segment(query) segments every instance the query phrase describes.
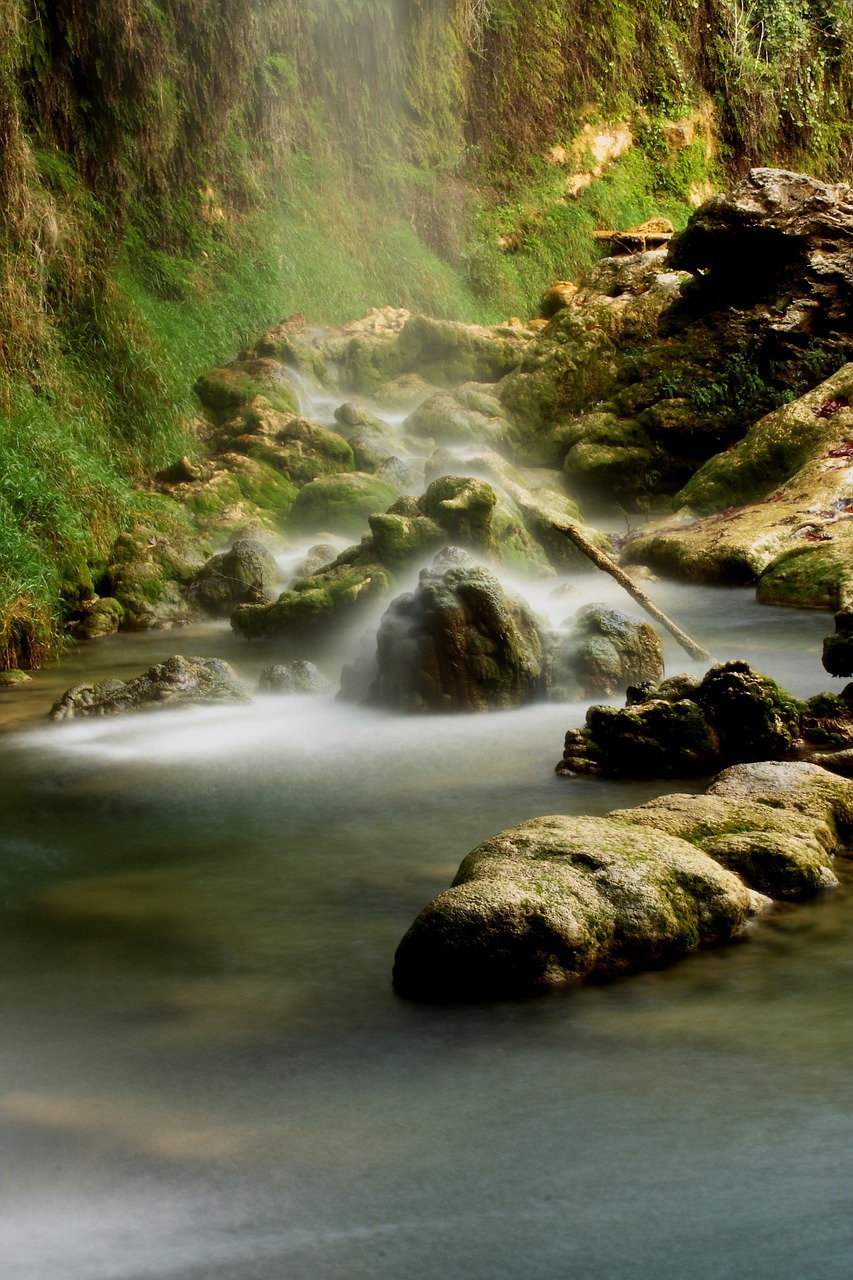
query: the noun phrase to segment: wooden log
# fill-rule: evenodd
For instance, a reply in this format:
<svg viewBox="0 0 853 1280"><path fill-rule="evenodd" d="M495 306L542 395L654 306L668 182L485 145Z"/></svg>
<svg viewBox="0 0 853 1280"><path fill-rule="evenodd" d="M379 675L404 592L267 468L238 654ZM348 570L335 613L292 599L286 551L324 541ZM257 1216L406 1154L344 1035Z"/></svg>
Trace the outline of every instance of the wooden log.
<svg viewBox="0 0 853 1280"><path fill-rule="evenodd" d="M586 537L575 524L553 522L554 529L570 538L577 547L598 567L612 576L648 614L666 628L684 650L696 660L709 661L712 655L695 641L661 610L654 603L614 561Z"/></svg>

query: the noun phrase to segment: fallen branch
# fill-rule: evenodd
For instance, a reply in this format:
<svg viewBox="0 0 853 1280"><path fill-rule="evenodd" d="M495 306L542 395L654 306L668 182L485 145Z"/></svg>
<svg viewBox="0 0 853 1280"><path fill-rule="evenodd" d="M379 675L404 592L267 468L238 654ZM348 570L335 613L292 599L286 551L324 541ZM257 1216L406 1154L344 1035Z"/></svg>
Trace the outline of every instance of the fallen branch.
<svg viewBox="0 0 853 1280"><path fill-rule="evenodd" d="M696 660L707 661L711 656L709 652L695 641L654 604L651 600L613 560L585 536L576 525L557 522L553 522L554 529L570 538L577 547L598 567L612 576L648 614L665 627L687 653Z"/></svg>

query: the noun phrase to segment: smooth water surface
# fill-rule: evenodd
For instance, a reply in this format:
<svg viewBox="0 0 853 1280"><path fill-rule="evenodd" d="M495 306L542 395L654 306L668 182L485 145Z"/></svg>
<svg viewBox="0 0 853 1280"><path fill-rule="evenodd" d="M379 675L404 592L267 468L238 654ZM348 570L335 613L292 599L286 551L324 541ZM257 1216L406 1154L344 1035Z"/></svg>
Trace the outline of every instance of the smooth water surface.
<svg viewBox="0 0 853 1280"><path fill-rule="evenodd" d="M734 945L697 955L667 970L524 1002L448 1008L402 1002L389 987L394 948L418 909L448 884L460 860L476 843L511 823L546 812L603 813L673 787L555 777L564 729L583 720L582 706L540 706L491 716L406 718L317 698L259 698L253 707L192 709L62 725L36 720L62 689L90 674L132 674L174 651L223 654L252 679L271 651L237 645L221 626L116 639L76 649L62 666L5 699L0 964L4 1016L0 1053L0 1255L4 1280L553 1280L837 1279L853 1274L853 1132L848 1075L853 1042L850 885L807 905L774 909ZM818 659L829 616L757 607L746 592L654 585L654 597L721 658L742 656L803 696L831 686ZM668 670L695 669L670 650Z"/></svg>

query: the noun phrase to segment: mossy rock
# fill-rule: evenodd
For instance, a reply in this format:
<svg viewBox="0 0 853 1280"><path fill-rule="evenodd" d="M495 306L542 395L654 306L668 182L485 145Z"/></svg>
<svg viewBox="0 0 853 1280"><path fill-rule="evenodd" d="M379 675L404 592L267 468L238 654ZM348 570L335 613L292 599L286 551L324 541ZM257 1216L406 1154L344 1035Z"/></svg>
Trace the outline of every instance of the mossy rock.
<svg viewBox="0 0 853 1280"><path fill-rule="evenodd" d="M77 638L89 640L96 639L113 634L118 631L125 618L125 610L119 600L109 597L95 597L86 603L82 618L74 629L74 634Z"/></svg>
<svg viewBox="0 0 853 1280"><path fill-rule="evenodd" d="M308 661L296 659L288 662L271 665L262 671L259 678L258 692L284 695L297 694L322 694L334 692L334 686L318 669L314 664Z"/></svg>
<svg viewBox="0 0 853 1280"><path fill-rule="evenodd" d="M822 654L822 665L832 675L838 677L847 677L853 674L853 607L848 605L837 612L834 619L835 631L824 639Z"/></svg>
<svg viewBox="0 0 853 1280"><path fill-rule="evenodd" d="M724 866L741 876L749 887L778 900L798 900L812 896L820 890L838 884L832 869L832 855L838 848L837 837L827 823L805 817L793 808L778 809L759 801L729 800L723 796L674 794L660 797L634 809L613 811L608 817L688 840Z"/></svg>
<svg viewBox="0 0 853 1280"><path fill-rule="evenodd" d="M812 459L843 445L853 437L853 409L847 407L853 396L853 364L847 364L807 394L765 416L749 430L743 440L706 462L675 497L673 505L701 513L719 511L731 506L760 501L789 480ZM839 404L839 408L824 416L824 406Z"/></svg>
<svg viewBox="0 0 853 1280"><path fill-rule="evenodd" d="M205 407L217 413L242 408L258 395L264 395L275 408L281 411L299 413L298 401L294 392L282 379L283 370L280 364L275 360L256 359L234 362L228 366L211 370L197 379L194 388L197 396Z"/></svg>
<svg viewBox="0 0 853 1280"><path fill-rule="evenodd" d="M354 558L348 558L346 552L331 565L317 573L297 582L293 589L283 593L276 602L268 605L245 604L238 606L231 618L232 630L247 639L278 638L301 638L329 630L351 618L388 592L393 584L393 576L387 567L354 547Z"/></svg>
<svg viewBox="0 0 853 1280"><path fill-rule="evenodd" d="M129 681L109 680L96 685L81 685L68 690L52 708L50 714L52 719L62 721L82 717L103 717L135 711L148 711L192 704L250 703L251 699L228 664L219 659L175 655L154 666L142 675Z"/></svg>
<svg viewBox="0 0 853 1280"><path fill-rule="evenodd" d="M411 712L457 711L484 711L521 705L543 695L547 686L542 626L523 599L507 594L494 574L477 564L455 564L445 569L440 555L435 565L421 572L416 590L394 600L383 617L377 637L377 677L368 697L373 702Z"/></svg>
<svg viewBox="0 0 853 1280"><path fill-rule="evenodd" d="M384 478L360 472L349 472L315 478L304 486L299 492L290 510L287 526L295 533L308 533L322 530L347 536L357 535L363 531L370 515L383 512L394 503L400 492Z"/></svg>
<svg viewBox="0 0 853 1280"><path fill-rule="evenodd" d="M237 603L260 602L279 577L278 567L274 558L264 545L253 539L238 539L228 551L216 555L205 564L195 577L192 588L195 600L208 612L218 616L229 617Z"/></svg>
<svg viewBox="0 0 853 1280"><path fill-rule="evenodd" d="M474 441L497 444L505 437L509 424L503 407L495 396L487 394L477 383L458 388L453 392L440 392L432 395L415 409L405 420L403 429L416 437L431 438L438 442L461 442Z"/></svg>
<svg viewBox="0 0 853 1280"><path fill-rule="evenodd" d="M591 604L584 607L575 615L567 632L561 636L559 650L554 665L552 696L570 700L613 694L645 681L657 685L663 675L664 667L661 641L654 627L622 612L599 604Z"/></svg>
<svg viewBox="0 0 853 1280"><path fill-rule="evenodd" d="M654 466L655 456L651 448L602 444L592 441L582 441L569 449L565 457L563 467L573 491L583 495L583 491L602 492L618 496L649 489L648 477Z"/></svg>
<svg viewBox="0 0 853 1280"><path fill-rule="evenodd" d="M521 364L530 335L527 331L501 326L484 327L417 315L408 319L399 336L398 351L404 369L416 372L430 383L445 387L470 382L494 383Z"/></svg>
<svg viewBox="0 0 853 1280"><path fill-rule="evenodd" d="M292 481L275 467L271 466L252 450L248 456L229 454L223 456L220 461L234 477L244 501L257 509L257 515L263 525L282 526L298 491Z"/></svg>
<svg viewBox="0 0 853 1280"><path fill-rule="evenodd" d="M837 549L821 544L816 546L796 548L780 556L761 574L756 587L756 597L760 603L805 608L836 609L853 584L853 567L849 558L849 548L844 546Z"/></svg>
<svg viewBox="0 0 853 1280"><path fill-rule="evenodd" d="M349 443L339 435L306 418L294 417L279 427L272 442L255 445L250 450L250 456L285 475L297 489L319 476L352 471L355 464L353 451Z"/></svg>
<svg viewBox="0 0 853 1280"><path fill-rule="evenodd" d="M14 669L4 670L0 671L0 690L11 690L20 688L24 685L32 682L32 676L22 670L16 668Z"/></svg>
<svg viewBox="0 0 853 1280"><path fill-rule="evenodd" d="M434 553L448 541L444 530L427 516L408 516L392 512L370 515L369 520L375 552L380 561L391 569L396 570Z"/></svg>
<svg viewBox="0 0 853 1280"><path fill-rule="evenodd" d="M729 938L744 926L756 899L738 878L690 844L660 832L650 833L610 819L555 816L534 819L507 830L479 846L463 861L451 887L423 910L401 941L395 958L394 983L400 994L425 1000L474 1000L517 996L598 974L607 975L674 961L700 946Z"/></svg>
<svg viewBox="0 0 853 1280"><path fill-rule="evenodd" d="M493 517L497 499L494 489L487 482L468 477L447 475L437 479L431 483L418 503L422 511L445 531L451 541L476 550L488 551L492 544Z"/></svg>
<svg viewBox="0 0 853 1280"><path fill-rule="evenodd" d="M187 590L196 574L210 557L211 545L196 532L180 508L164 500L118 537L112 549L111 561L105 573L105 584L123 610L122 628L145 629L188 620L195 612Z"/></svg>

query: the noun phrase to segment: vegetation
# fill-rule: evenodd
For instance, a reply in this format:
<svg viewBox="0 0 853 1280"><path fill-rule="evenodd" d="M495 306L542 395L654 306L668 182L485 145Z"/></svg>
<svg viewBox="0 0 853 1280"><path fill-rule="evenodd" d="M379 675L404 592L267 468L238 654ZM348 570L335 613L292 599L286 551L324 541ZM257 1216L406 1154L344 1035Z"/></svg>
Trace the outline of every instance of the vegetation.
<svg viewBox="0 0 853 1280"><path fill-rule="evenodd" d="M754 161L774 161L840 177L849 161L853 19L842 0L655 0L650 5L550 0L306 0L284 6L276 0L95 0L0 0L0 445L0 666L37 661L50 648L65 612L97 587L110 544L141 500L131 487L193 446L189 432L194 378L286 313L335 322L388 302L473 321L532 312L546 284L577 272L595 253L589 231L664 213L680 226L709 183ZM625 125L632 144L600 165L589 143L616 123ZM591 180L575 192L568 180L588 163Z"/></svg>

